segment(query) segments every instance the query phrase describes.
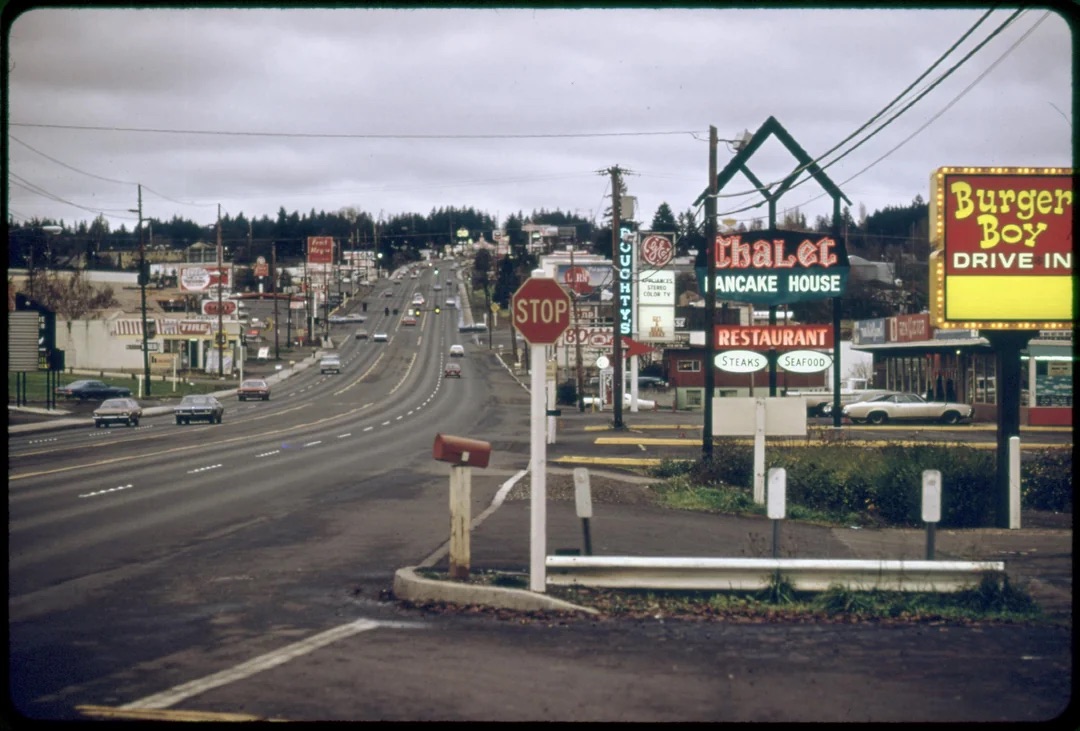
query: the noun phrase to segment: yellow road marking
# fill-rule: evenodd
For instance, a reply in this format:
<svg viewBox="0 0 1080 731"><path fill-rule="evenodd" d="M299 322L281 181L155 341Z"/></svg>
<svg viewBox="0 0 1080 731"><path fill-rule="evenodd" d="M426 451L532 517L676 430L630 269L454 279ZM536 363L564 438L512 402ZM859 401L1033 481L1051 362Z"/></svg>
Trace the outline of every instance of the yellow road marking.
<svg viewBox="0 0 1080 731"><path fill-rule="evenodd" d="M610 465L617 466L656 466L661 464L664 460L656 458L627 458L605 457L566 456L549 460L550 462L580 464Z"/></svg>
<svg viewBox="0 0 1080 731"><path fill-rule="evenodd" d="M140 720L198 722L242 722L261 721L282 722L287 719L268 718L247 714L217 712L156 709L125 709L91 705L80 705L75 708L85 715L108 718Z"/></svg>
<svg viewBox="0 0 1080 731"><path fill-rule="evenodd" d="M594 443L598 445L637 445L660 446L689 446L701 444L701 439L659 438L610 437L597 437Z"/></svg>

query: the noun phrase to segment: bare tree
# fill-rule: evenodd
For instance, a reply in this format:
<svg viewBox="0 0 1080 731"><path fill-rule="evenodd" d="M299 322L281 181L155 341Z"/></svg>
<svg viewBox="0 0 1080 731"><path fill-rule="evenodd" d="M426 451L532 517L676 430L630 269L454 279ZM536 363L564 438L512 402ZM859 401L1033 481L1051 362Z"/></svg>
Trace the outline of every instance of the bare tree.
<svg viewBox="0 0 1080 731"><path fill-rule="evenodd" d="M63 275L53 270L42 274L35 283L35 299L67 321L69 329L73 321L100 317L99 311L119 304L113 288L109 285L98 287L83 278L81 270L76 270L69 275Z"/></svg>

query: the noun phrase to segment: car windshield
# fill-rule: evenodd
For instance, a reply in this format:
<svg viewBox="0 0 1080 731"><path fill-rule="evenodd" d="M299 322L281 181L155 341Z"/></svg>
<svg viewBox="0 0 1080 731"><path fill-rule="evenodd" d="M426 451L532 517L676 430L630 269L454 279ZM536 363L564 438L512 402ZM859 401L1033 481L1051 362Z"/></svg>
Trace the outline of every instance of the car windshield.
<svg viewBox="0 0 1080 731"><path fill-rule="evenodd" d="M208 396L194 395L188 395L183 398L180 405L202 405L210 403L210 399Z"/></svg>
<svg viewBox="0 0 1080 731"><path fill-rule="evenodd" d="M118 409L127 408L129 405L126 399L110 399L103 402L100 408L105 409Z"/></svg>
<svg viewBox="0 0 1080 731"><path fill-rule="evenodd" d="M249 381L244 381L241 385L242 388L261 388L265 386L265 382L258 380L247 380Z"/></svg>

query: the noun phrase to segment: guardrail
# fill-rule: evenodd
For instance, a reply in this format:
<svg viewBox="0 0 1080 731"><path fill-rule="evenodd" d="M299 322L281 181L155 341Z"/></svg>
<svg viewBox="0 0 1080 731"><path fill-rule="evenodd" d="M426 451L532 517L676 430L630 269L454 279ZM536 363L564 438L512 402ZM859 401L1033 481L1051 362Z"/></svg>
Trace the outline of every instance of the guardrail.
<svg viewBox="0 0 1080 731"><path fill-rule="evenodd" d="M759 590L769 587L778 572L799 591L823 591L834 585L844 586L850 590L879 590L917 592L954 592L977 585L985 574L1004 574L1004 562L901 560L755 558L688 558L613 556L546 556L547 581L548 585L681 590Z"/></svg>

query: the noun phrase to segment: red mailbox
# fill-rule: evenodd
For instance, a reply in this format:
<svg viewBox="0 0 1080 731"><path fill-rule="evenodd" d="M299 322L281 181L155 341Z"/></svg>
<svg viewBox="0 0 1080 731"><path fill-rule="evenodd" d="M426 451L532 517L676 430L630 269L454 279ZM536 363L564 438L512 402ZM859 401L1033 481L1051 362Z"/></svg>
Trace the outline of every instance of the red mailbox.
<svg viewBox="0 0 1080 731"><path fill-rule="evenodd" d="M433 450L433 456L435 460L447 462L459 466L466 466L484 468L488 466L491 450L491 443L479 440L442 434L436 434Z"/></svg>

